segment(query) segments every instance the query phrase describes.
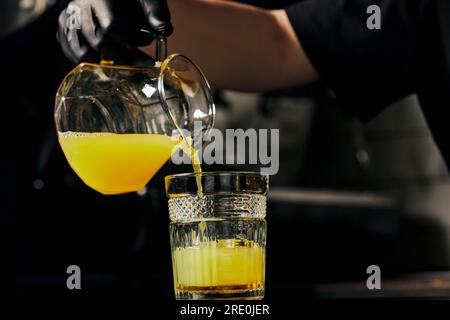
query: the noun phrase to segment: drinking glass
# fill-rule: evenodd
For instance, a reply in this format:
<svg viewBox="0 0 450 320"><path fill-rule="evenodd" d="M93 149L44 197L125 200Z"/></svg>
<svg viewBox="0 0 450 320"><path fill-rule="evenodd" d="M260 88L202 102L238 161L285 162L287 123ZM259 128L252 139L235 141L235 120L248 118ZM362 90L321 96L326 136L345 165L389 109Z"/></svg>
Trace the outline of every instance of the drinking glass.
<svg viewBox="0 0 450 320"><path fill-rule="evenodd" d="M266 194L268 190L268 175L249 172L204 172L172 175L165 178L170 220L170 237L175 295L176 299L262 299L264 295L265 281L266 211ZM202 195L198 194L198 179L200 175Z"/></svg>

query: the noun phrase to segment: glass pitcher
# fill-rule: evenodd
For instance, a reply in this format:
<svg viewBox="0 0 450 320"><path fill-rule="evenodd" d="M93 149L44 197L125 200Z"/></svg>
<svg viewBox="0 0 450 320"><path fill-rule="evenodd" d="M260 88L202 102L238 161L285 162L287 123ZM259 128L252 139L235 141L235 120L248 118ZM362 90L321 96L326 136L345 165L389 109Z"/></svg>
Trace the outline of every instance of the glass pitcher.
<svg viewBox="0 0 450 320"><path fill-rule="evenodd" d="M56 94L55 112L54 116L60 144L69 163L76 173L87 185L104 194L117 194L141 190L167 160L181 143L179 130L186 130L194 136L194 122L200 122L203 135L214 126L215 108L210 87L201 70L186 56L179 54L173 54L166 58L167 49L165 38L156 38L156 60L153 66L130 66L116 65L110 61L103 61L99 64L81 63L65 77Z"/></svg>

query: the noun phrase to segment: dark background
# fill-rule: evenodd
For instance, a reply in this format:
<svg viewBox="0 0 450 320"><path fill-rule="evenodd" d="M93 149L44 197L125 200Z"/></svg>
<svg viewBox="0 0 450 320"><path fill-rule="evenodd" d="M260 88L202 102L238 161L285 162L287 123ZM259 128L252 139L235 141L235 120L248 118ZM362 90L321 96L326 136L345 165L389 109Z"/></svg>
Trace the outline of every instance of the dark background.
<svg viewBox="0 0 450 320"><path fill-rule="evenodd" d="M450 189L447 173L414 97L393 106L366 125L345 113L326 86L316 85L259 95L216 92L218 111L217 128L258 127L281 128L281 172L272 179L268 210L267 282L266 301L283 301L293 297L318 298L363 297L369 294L361 289L365 282L367 265L379 264L391 290L384 291L386 298L411 294L448 296L449 242L448 193ZM20 30L0 39L0 75L2 148L0 154L1 186L0 219L3 254L0 259L4 273L1 294L11 299L135 298L165 302L174 300L168 230L167 202L163 191L163 177L169 173L192 171L189 167L176 167L168 163L150 183L144 196L133 194L105 197L86 187L70 169L58 145L53 120L54 95L64 75L74 67L61 53L55 37L57 14L64 3L60 2L38 19ZM82 272L82 291L74 292L66 289L66 267L73 264L80 265ZM243 166L229 169L248 169Z"/></svg>

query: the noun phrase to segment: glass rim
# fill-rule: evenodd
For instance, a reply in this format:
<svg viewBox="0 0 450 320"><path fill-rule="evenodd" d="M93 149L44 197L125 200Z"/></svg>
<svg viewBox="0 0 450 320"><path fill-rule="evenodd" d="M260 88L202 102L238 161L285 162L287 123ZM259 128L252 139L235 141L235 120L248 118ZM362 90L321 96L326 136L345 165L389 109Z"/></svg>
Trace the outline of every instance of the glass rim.
<svg viewBox="0 0 450 320"><path fill-rule="evenodd" d="M185 178L201 176L243 176L250 177L248 176L259 177L269 177L269 174L266 174L255 171L208 171L204 172L190 172L175 174L173 174L165 176L165 180L168 180L178 178Z"/></svg>
<svg viewBox="0 0 450 320"><path fill-rule="evenodd" d="M199 197L198 188L200 182L202 189L201 196L224 194L238 194L243 195L247 194L261 195L265 196L269 188L269 175L258 172L244 171L211 171L207 172L194 172L175 174L164 177L166 194L170 198L188 196Z"/></svg>

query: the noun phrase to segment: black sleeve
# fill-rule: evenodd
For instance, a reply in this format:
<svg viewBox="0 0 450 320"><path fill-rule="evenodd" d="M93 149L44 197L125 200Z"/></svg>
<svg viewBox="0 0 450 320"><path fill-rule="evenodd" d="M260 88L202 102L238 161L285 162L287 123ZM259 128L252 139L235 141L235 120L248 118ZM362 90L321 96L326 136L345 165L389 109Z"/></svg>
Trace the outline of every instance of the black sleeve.
<svg viewBox="0 0 450 320"><path fill-rule="evenodd" d="M288 7L286 11L292 25L307 55L322 78L331 85L339 99L363 120L367 120L386 106L406 95L415 92L419 77L418 65L421 54L421 46L424 5L430 1L420 0L306 0ZM367 19L372 15L367 13L367 8L371 5L378 5L381 10L381 29L370 30L367 26Z"/></svg>

